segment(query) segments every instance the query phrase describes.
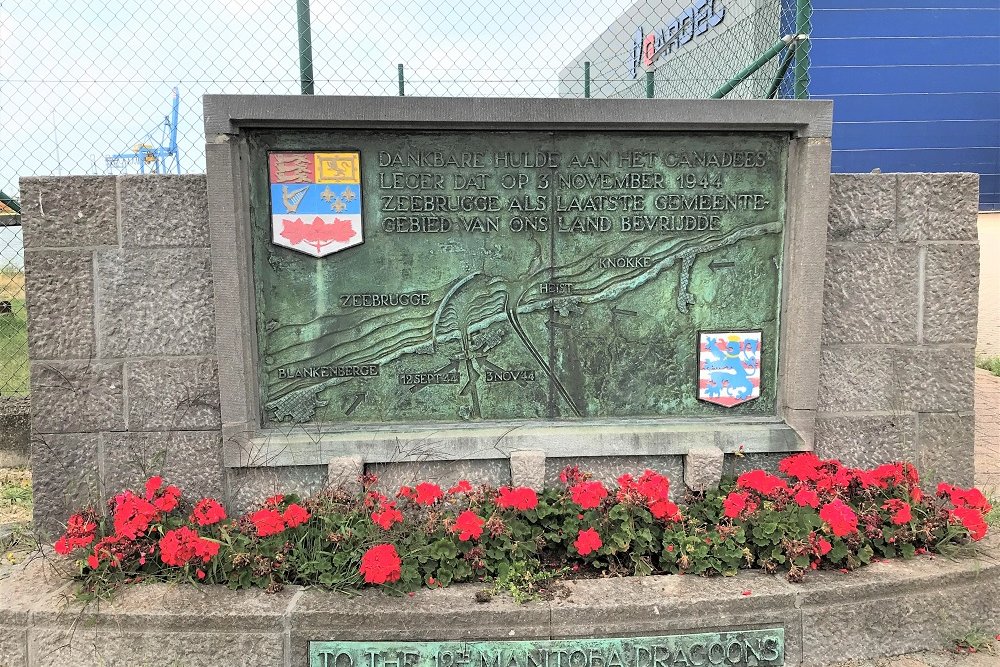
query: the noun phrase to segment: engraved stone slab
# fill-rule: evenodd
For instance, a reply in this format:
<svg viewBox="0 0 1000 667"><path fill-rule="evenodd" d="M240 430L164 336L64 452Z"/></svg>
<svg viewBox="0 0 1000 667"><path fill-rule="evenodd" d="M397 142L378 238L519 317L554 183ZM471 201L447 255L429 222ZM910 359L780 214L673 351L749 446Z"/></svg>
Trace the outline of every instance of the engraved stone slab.
<svg viewBox="0 0 1000 667"><path fill-rule="evenodd" d="M250 136L250 189L260 399L264 427L282 423L392 423L662 417L776 417L779 316L784 241L787 135L770 133L584 132L562 131L386 131L254 131ZM699 394L699 331L759 331L754 387L736 401L705 401ZM314 162L294 157L324 155L358 156L357 193L342 184L321 184ZM361 243L323 245L349 213Z"/></svg>
<svg viewBox="0 0 1000 667"><path fill-rule="evenodd" d="M716 665L772 667L784 665L784 629L773 629L645 637L518 641L424 642L346 642L312 641L309 646L309 667L672 667L682 665Z"/></svg>

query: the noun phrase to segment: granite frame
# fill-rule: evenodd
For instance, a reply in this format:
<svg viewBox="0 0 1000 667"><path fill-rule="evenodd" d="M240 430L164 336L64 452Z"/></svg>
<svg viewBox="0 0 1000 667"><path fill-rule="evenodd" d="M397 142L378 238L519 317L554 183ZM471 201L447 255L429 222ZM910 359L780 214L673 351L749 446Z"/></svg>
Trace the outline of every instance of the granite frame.
<svg viewBox="0 0 1000 667"><path fill-rule="evenodd" d="M813 449L817 414L830 175L831 101L615 100L206 95L204 99L208 193L224 461L225 467L321 465L335 457L359 456L368 462L507 458L513 450L539 450L552 457L684 454L697 447L717 447L724 452L787 452ZM394 424L373 429L371 425L300 425L263 429L258 387L248 184L249 154L245 131L263 128L556 130L749 131L789 134L779 356L777 418L681 418L568 421L488 422L469 424Z"/></svg>

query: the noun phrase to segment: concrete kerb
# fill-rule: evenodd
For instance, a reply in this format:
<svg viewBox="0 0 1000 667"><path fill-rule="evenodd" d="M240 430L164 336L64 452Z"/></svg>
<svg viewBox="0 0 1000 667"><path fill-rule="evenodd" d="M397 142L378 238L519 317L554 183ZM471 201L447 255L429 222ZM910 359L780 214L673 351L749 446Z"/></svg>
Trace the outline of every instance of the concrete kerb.
<svg viewBox="0 0 1000 667"><path fill-rule="evenodd" d="M292 586L273 596L258 590L236 592L220 587L199 588L161 584L128 587L109 603L85 605L71 601L71 587L41 560L20 568L0 584L0 598L6 603L0 617L0 647L4 647L3 664L32 667L74 660L79 664L283 665L305 667L308 641L568 639L595 636L665 635L701 631L784 627L787 665L819 666L847 658L869 658L938 647L976 627L995 632L1000 619L1000 549L994 544L981 548L977 558L918 557L910 561L885 561L848 574L830 571L809 574L804 584L789 584L783 577L745 571L734 577L655 576L568 581L555 599L518 605L503 596L481 604L473 599L478 587L469 583L397 598L369 588L355 597Z"/></svg>

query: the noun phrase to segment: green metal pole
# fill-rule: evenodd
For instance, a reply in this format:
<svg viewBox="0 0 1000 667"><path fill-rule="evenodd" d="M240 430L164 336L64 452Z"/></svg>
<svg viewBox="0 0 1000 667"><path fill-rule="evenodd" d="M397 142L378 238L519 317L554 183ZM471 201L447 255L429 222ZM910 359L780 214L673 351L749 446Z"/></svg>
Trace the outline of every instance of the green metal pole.
<svg viewBox="0 0 1000 667"><path fill-rule="evenodd" d="M779 65L778 69L766 95L766 99L773 99L777 93L782 81L786 75L797 49L798 42L793 42L788 48L785 55Z"/></svg>
<svg viewBox="0 0 1000 667"><path fill-rule="evenodd" d="M794 91L796 99L807 99L809 95L808 90L809 86L810 46L808 38L798 44L795 57L794 78ZM796 9L796 31L798 35L809 35L811 31L811 15L812 11L811 0L797 0Z"/></svg>
<svg viewBox="0 0 1000 667"><path fill-rule="evenodd" d="M398 64L397 72L398 74L398 96L405 96L405 87L404 68L403 64Z"/></svg>
<svg viewBox="0 0 1000 667"><path fill-rule="evenodd" d="M305 95L314 95L314 82L312 60L310 9L309 0L297 0L297 14L299 58L301 93Z"/></svg>
<svg viewBox="0 0 1000 667"><path fill-rule="evenodd" d="M584 98L590 98L591 94L591 73L590 71L591 65L590 61L584 61Z"/></svg>
<svg viewBox="0 0 1000 667"><path fill-rule="evenodd" d="M718 90L710 96L713 99L721 99L743 81L762 67L779 53L789 44L793 43L794 37L790 36L778 40L778 41L756 60L737 74Z"/></svg>
<svg viewBox="0 0 1000 667"><path fill-rule="evenodd" d="M654 98L655 89L654 70L646 71L645 84L646 82L646 97L650 99Z"/></svg>

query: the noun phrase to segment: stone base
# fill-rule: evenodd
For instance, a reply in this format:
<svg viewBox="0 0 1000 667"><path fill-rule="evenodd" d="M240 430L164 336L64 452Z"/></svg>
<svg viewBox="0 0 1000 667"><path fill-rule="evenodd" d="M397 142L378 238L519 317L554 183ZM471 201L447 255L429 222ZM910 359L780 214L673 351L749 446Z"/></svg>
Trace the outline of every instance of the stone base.
<svg viewBox="0 0 1000 667"><path fill-rule="evenodd" d="M465 585L395 597L370 589L355 597L292 587L272 596L256 590L236 592L220 587L152 584L128 588L111 603L84 605L70 601L74 586L52 568L53 560L36 559L0 583L0 664L11 667L35 667L45 665L102 665L269 666L305 667L309 640L377 641L398 640L503 640L656 635L741 629L784 628L786 665L820 666L846 659L875 657L939 648L974 628L995 635L1000 621L1000 550L995 545L980 549L977 556L955 559L925 556L908 561L885 561L852 573L828 572L809 573L805 584L791 584L781 577L746 571L735 577L660 576L572 581L555 601L518 605L503 596L482 605L473 599L478 586Z"/></svg>
<svg viewBox="0 0 1000 667"><path fill-rule="evenodd" d="M0 398L0 467L23 467L29 465L30 453L30 407L28 399L22 399Z"/></svg>

